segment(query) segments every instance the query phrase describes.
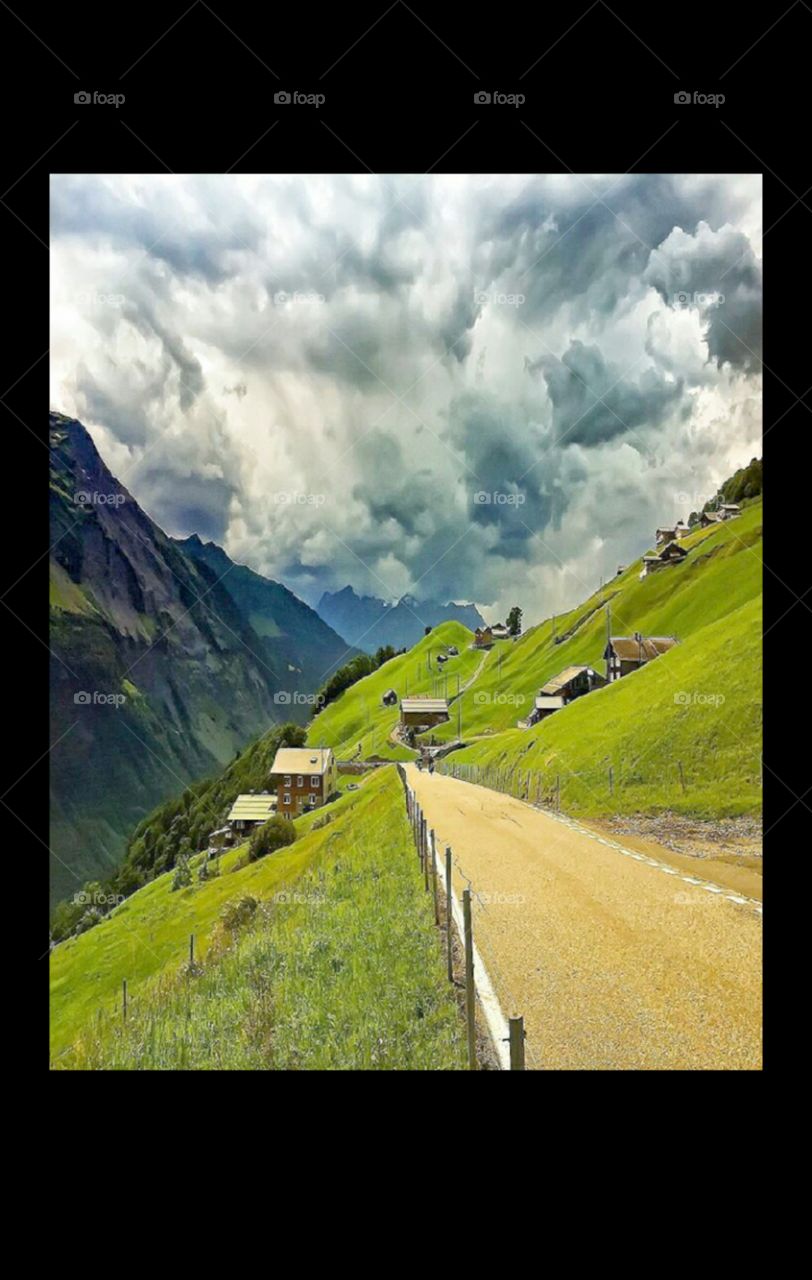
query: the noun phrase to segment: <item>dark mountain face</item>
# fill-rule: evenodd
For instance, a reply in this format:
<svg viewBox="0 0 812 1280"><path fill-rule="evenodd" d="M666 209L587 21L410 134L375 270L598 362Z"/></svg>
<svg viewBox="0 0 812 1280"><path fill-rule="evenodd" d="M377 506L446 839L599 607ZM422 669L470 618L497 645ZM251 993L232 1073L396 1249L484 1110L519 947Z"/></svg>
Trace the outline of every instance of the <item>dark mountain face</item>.
<svg viewBox="0 0 812 1280"><path fill-rule="evenodd" d="M251 588L262 598L264 585L285 604L285 644L272 652L262 626L270 626L271 608L264 603L255 610L257 631L234 593L227 589L228 576L250 574L237 566L220 582L220 571L164 534L108 470L82 424L54 413L51 417L51 714L52 720L51 801L52 895L55 900L73 894L87 878L106 876L120 861L133 826L154 806L195 779L223 768L241 748L277 722L308 719L311 706L278 698L281 690L308 691L318 664L339 660L347 647L311 611L283 588L252 575ZM296 671L283 670L289 652L301 655ZM307 634L311 624L317 635L311 651Z"/></svg>
<svg viewBox="0 0 812 1280"><path fill-rule="evenodd" d="M242 615L260 638L262 654L274 671L278 689L291 693L291 711L296 707L296 693L314 691L320 687L337 666L349 661L357 653L319 615L283 585L258 574L246 566L234 563L222 548L211 542L203 543L196 534L176 544L195 561L207 565L228 592Z"/></svg>
<svg viewBox="0 0 812 1280"><path fill-rule="evenodd" d="M425 626L435 626L445 621L458 621L473 630L485 624L475 605L450 603L445 604L435 601L416 601L413 597L404 596L394 606L374 597L359 597L349 585L338 593L323 593L317 608L319 615L350 644L372 654L379 646L389 644L396 648L410 647L423 637Z"/></svg>

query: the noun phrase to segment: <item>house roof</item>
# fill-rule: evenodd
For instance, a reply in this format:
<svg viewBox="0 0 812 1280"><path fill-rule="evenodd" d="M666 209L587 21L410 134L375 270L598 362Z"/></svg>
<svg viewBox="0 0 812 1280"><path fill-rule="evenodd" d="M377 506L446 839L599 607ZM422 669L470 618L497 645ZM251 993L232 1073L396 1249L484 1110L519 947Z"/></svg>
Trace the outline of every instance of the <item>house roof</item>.
<svg viewBox="0 0 812 1280"><path fill-rule="evenodd" d="M408 713L414 713L425 712L433 714L441 712L447 712L448 706L446 699L429 697L413 697L401 699L401 711Z"/></svg>
<svg viewBox="0 0 812 1280"><path fill-rule="evenodd" d="M677 526L676 524L669 524L671 525L658 527L656 530L656 535L665 534L669 533L673 534L676 532Z"/></svg>
<svg viewBox="0 0 812 1280"><path fill-rule="evenodd" d="M329 748L306 748L281 748L277 751L271 771L271 775L282 774L288 775L295 774L305 774L320 775L326 772L332 762L333 751Z"/></svg>
<svg viewBox="0 0 812 1280"><path fill-rule="evenodd" d="M610 644L616 655L621 659L627 661L636 661L640 659L642 653L643 660L650 660L671 649L677 642L676 637L643 637L640 642L633 637L610 637Z"/></svg>
<svg viewBox="0 0 812 1280"><path fill-rule="evenodd" d="M672 540L665 545L659 552L659 557L662 558L668 555L676 555L681 558L687 557L688 549L680 545L678 541Z"/></svg>
<svg viewBox="0 0 812 1280"><path fill-rule="evenodd" d="M540 694L555 694L567 685L579 674L593 670L592 668L582 665L574 665L566 668L548 681L540 690Z"/></svg>
<svg viewBox="0 0 812 1280"><path fill-rule="evenodd" d="M269 794L244 794L237 797L228 815L228 821L264 821L275 814L277 803L277 796Z"/></svg>
<svg viewBox="0 0 812 1280"><path fill-rule="evenodd" d="M549 695L541 694L535 698L535 709L542 710L559 709L564 706L564 700L563 695Z"/></svg>
<svg viewBox="0 0 812 1280"><path fill-rule="evenodd" d="M721 522L723 518L721 511L708 511L702 513L700 517L701 520L707 520L713 522Z"/></svg>

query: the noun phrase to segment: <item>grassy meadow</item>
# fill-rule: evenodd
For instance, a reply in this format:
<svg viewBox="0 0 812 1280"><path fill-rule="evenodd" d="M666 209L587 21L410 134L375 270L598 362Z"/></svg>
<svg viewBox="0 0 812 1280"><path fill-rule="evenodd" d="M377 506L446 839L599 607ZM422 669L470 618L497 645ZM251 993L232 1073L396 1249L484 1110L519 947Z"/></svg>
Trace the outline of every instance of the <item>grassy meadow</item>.
<svg viewBox="0 0 812 1280"><path fill-rule="evenodd" d="M296 820L300 834L295 845L241 868L244 846L223 857L220 877L172 893L170 872L137 892L90 932L61 944L52 954L52 1065L59 1069L365 1069L455 1069L465 1066L463 1027L445 973L434 917L418 871L400 785L394 768L379 769L329 807ZM224 918L247 896L259 904L242 928L225 927ZM188 941L193 931L197 939L197 969L188 972ZM126 1024L121 1015L121 982L128 979L129 1005Z"/></svg>

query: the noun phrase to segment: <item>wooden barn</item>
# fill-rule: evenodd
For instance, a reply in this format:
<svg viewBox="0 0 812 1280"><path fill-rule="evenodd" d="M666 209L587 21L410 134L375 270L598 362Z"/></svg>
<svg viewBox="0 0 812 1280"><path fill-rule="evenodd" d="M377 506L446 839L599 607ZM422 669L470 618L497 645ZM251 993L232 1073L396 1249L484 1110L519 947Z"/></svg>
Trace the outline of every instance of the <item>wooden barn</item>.
<svg viewBox="0 0 812 1280"><path fill-rule="evenodd" d="M643 565L639 576L641 580L654 571L670 564L678 563L685 559L688 554L687 548L680 546L679 541L673 540L663 546L660 551L653 555L647 555L643 557Z"/></svg>
<svg viewBox="0 0 812 1280"><path fill-rule="evenodd" d="M576 665L565 668L543 686L535 700L533 710L528 718L528 723L532 725L580 697L606 685L607 680L590 666Z"/></svg>
<svg viewBox="0 0 812 1280"><path fill-rule="evenodd" d="M400 705L401 711L401 724L407 727L417 729L427 729L448 721L449 717L447 699L423 696L419 697L403 698Z"/></svg>
<svg viewBox="0 0 812 1280"><path fill-rule="evenodd" d="M271 792L242 794L237 797L228 815L227 824L232 843L245 838L277 812L277 795Z"/></svg>
<svg viewBox="0 0 812 1280"><path fill-rule="evenodd" d="M639 632L630 637L610 637L603 655L607 665L607 680L612 682L637 670L648 662L660 656L678 644L675 637L643 637Z"/></svg>
<svg viewBox="0 0 812 1280"><path fill-rule="evenodd" d="M701 527L708 527L717 524L722 523L725 518L721 511L703 511L700 516L699 523Z"/></svg>

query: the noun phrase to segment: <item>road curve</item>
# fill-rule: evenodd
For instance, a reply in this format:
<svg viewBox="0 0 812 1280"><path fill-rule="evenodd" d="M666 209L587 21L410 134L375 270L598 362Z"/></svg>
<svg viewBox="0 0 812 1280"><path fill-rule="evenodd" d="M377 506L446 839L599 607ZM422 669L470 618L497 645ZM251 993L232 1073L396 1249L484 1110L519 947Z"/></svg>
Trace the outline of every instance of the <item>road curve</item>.
<svg viewBox="0 0 812 1280"><path fill-rule="evenodd" d="M761 916L754 902L731 898L729 890L713 892L668 867L627 855L580 830L508 796L438 774L428 775L410 764L404 767L440 849L450 844L454 855L454 888L459 893L470 882L474 895L474 937L506 1015L521 1014L525 1017L528 1069L761 1069Z"/></svg>

